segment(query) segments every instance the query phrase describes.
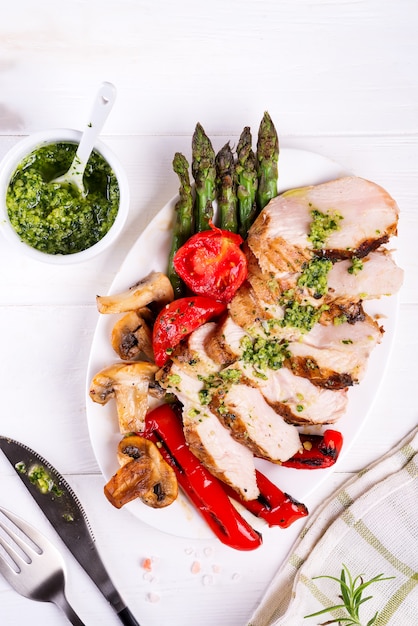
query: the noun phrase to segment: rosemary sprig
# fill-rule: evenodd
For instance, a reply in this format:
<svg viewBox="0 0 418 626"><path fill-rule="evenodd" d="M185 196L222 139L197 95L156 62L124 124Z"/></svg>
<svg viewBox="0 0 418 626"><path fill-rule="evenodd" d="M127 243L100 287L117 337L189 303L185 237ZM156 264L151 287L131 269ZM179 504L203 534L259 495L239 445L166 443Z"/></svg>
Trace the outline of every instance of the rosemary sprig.
<svg viewBox="0 0 418 626"><path fill-rule="evenodd" d="M326 608L314 613L304 616L306 618L314 617L338 610L342 609L347 611L348 616L339 618L324 622L320 625L323 626L334 624L344 624L347 626L362 626L359 615L359 610L361 605L372 598L372 596L363 597L363 593L367 587L374 583L392 579L393 577L384 577L382 573L368 581L364 582L363 575L359 575L353 578L347 567L343 563L340 578L324 575L315 577L314 580L322 578L327 578L339 583L341 592L340 598L342 599L343 603ZM364 626L374 626L379 613L377 611L374 615Z"/></svg>

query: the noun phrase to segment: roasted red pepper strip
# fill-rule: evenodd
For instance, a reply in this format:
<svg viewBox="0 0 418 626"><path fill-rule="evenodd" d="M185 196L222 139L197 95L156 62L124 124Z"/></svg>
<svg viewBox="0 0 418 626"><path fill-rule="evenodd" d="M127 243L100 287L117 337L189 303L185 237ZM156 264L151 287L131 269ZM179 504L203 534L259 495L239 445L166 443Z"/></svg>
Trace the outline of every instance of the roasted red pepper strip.
<svg viewBox="0 0 418 626"><path fill-rule="evenodd" d="M263 519L267 522L269 526L278 526L282 528L286 528L299 519L308 515L308 510L305 505L296 501L290 496L282 491L275 485L263 474L256 469L256 479L260 494L257 499L248 501L244 500L228 485L224 485L224 488L228 494L242 505L255 516Z"/></svg>
<svg viewBox="0 0 418 626"><path fill-rule="evenodd" d="M173 259L174 268L177 273L190 289L196 294L208 296L223 302L230 302L235 293L245 280L248 270L246 257L240 247L243 241L240 235L218 228L211 224L211 230L206 230L195 234L178 250Z"/></svg>
<svg viewBox="0 0 418 626"><path fill-rule="evenodd" d="M300 438L303 445L303 451L296 453L293 457L282 463L283 466L298 469L318 469L330 467L336 462L343 444L343 439L342 434L338 431L329 429L324 431L323 435L317 435L301 434Z"/></svg>
<svg viewBox="0 0 418 626"><path fill-rule="evenodd" d="M185 441L181 421L172 407L168 405L163 405L153 410L147 415L145 429L141 435L157 443L164 458L173 468L180 484L185 493L197 508L214 533L224 544L239 550L254 550L262 544L261 535L253 529L234 507L218 480L212 476L189 449Z"/></svg>
<svg viewBox="0 0 418 626"><path fill-rule="evenodd" d="M211 298L202 296L195 296L177 299L165 306L158 315L153 328L153 347L155 362L161 368L168 360L172 351L180 342L184 338L204 323L222 314L226 308L226 304L217 301Z"/></svg>

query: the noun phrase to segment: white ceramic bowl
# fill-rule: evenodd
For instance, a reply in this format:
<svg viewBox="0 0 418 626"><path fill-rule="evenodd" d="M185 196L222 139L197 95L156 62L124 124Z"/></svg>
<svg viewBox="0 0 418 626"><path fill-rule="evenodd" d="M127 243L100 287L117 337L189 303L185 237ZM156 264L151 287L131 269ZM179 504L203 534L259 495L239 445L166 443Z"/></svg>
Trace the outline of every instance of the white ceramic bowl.
<svg viewBox="0 0 418 626"><path fill-rule="evenodd" d="M21 240L11 224L8 215L6 203L6 195L10 180L16 169L23 159L34 150L44 145L61 141L79 143L82 132L71 129L53 129L32 134L19 142L6 154L0 165L0 229L11 244L22 252L37 260L49 263L65 265L85 261L94 257L112 245L120 234L125 224L129 209L129 186L125 172L115 154L101 141L96 141L95 148L107 162L113 171L117 179L120 193L120 200L118 212L114 222L105 236L95 244L85 250L71 254L50 254L37 250Z"/></svg>

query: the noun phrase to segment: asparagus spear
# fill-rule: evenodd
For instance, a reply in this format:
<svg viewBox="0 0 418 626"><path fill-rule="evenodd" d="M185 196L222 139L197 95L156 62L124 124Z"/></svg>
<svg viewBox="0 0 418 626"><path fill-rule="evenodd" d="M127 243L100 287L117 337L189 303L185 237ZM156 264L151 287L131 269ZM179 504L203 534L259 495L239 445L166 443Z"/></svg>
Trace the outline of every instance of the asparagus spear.
<svg viewBox="0 0 418 626"><path fill-rule="evenodd" d="M173 259L176 252L187 240L193 233L193 198L189 175L189 163L182 153L177 152L174 156L173 161L173 169L178 176L180 181L179 194L179 198L175 206L175 220L173 228L172 242L168 262L168 276L171 282L176 299L185 295L185 285L181 279L175 271L173 264Z"/></svg>
<svg viewBox="0 0 418 626"><path fill-rule="evenodd" d="M213 219L213 203L216 193L216 177L215 154L210 140L207 136L202 126L198 123L195 129L192 140L192 172L195 182L196 191L195 200L195 230L199 232L210 228L209 222Z"/></svg>
<svg viewBox="0 0 418 626"><path fill-rule="evenodd" d="M217 194L218 208L220 219L220 228L236 233L238 229L237 204L236 185L234 156L228 142L221 149L216 156L215 160L217 179L216 177L217 187Z"/></svg>
<svg viewBox="0 0 418 626"><path fill-rule="evenodd" d="M278 135L268 112L265 112L259 128L257 147L257 164L258 178L257 205L259 212L273 197L277 196L278 167L279 147Z"/></svg>
<svg viewBox="0 0 418 626"><path fill-rule="evenodd" d="M245 127L242 132L237 147L237 162L236 166L237 180L238 185L237 190L239 225L239 232L242 237L245 238L257 212L256 201L256 193L258 185L256 156L252 148L252 138L249 126Z"/></svg>

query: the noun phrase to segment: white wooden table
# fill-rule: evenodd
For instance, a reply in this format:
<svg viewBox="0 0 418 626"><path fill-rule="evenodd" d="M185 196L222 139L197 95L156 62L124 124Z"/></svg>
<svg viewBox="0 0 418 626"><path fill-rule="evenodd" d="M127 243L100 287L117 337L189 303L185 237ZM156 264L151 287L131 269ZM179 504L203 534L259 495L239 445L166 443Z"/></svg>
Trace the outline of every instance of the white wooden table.
<svg viewBox="0 0 418 626"><path fill-rule="evenodd" d="M347 169L383 185L396 199L401 209L397 260L405 271L396 337L385 377L357 441L330 479L305 502L311 510L349 476L388 450L417 423L418 215L418 4L413 0L349 0L345 2L254 0L231 1L153 0L52 0L3 2L0 23L0 158L25 134L53 127L82 128L95 89L103 79L117 85L118 98L102 137L123 161L130 181L132 200L127 227L114 248L88 264L64 267L50 266L18 256L2 237L0 244L1 433L26 442L57 466L78 493L93 527L99 550L118 588L142 626L244 626L272 576L289 549L300 526L265 534L264 546L252 553L238 553L213 540L180 539L149 527L126 511L113 509L103 497L103 479L91 447L86 419L85 392L87 362L97 318L95 294L106 293L126 254L148 222L177 191L177 180L170 166L175 150L190 154L191 134L199 120L218 148L228 139L236 139L246 124L256 130L264 110L269 111L277 127L282 146L313 151L340 162ZM68 566L68 597L87 625L119 623L93 584L69 554L4 459L0 458L0 504L27 518L61 546ZM0 623L5 626L67 622L55 607L21 598L0 578ZM152 572L143 569L145 558L152 558Z"/></svg>

